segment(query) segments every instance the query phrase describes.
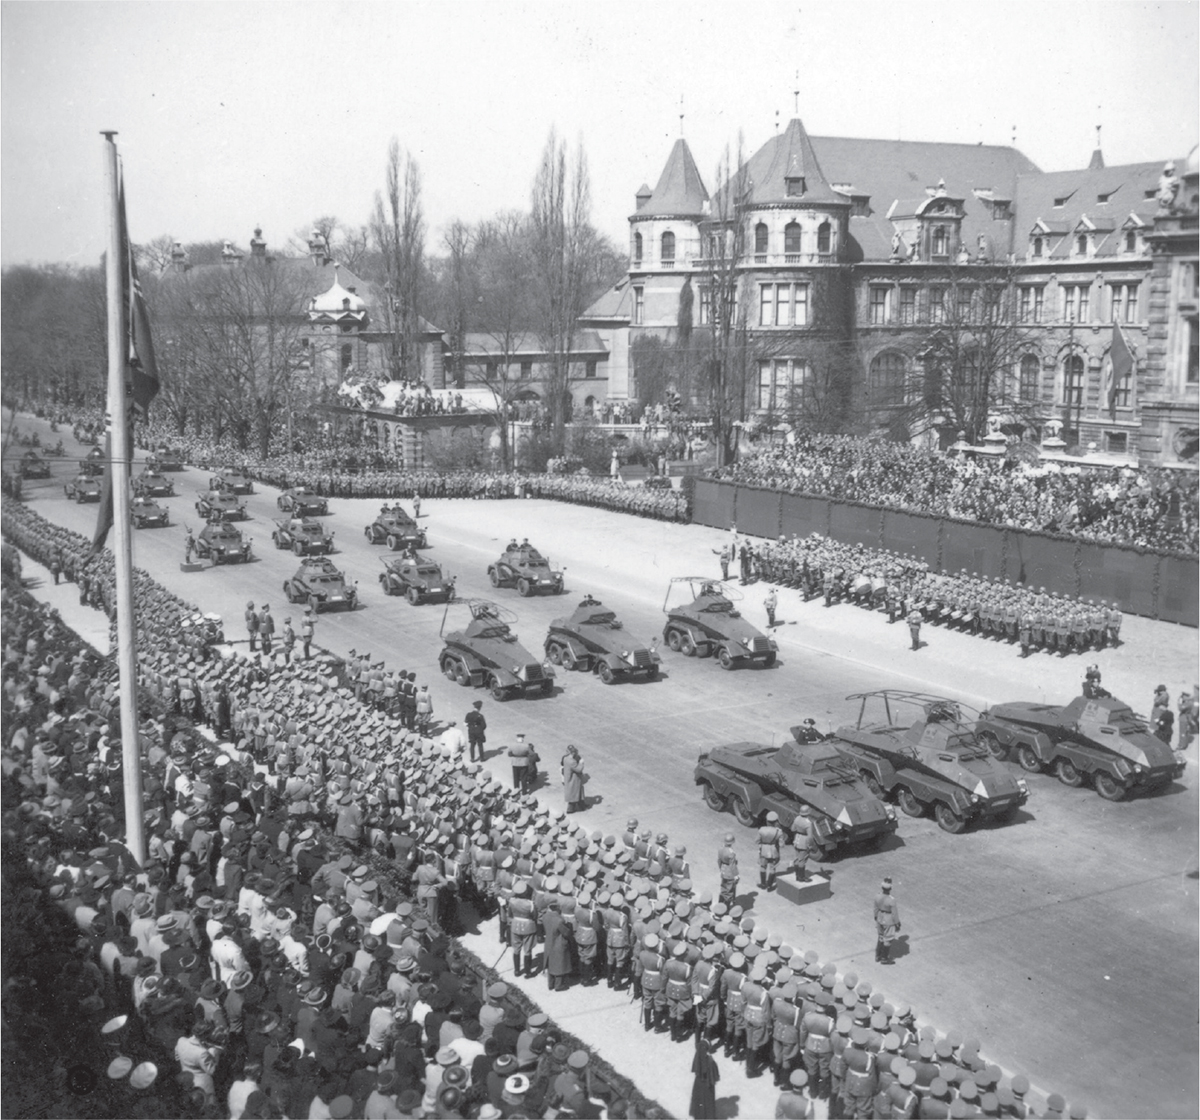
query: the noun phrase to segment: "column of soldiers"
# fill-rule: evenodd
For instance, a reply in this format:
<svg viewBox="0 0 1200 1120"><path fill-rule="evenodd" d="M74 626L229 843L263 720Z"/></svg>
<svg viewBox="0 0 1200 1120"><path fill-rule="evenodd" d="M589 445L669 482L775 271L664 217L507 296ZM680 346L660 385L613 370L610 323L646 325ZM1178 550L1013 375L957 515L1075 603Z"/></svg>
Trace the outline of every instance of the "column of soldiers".
<svg viewBox="0 0 1200 1120"><path fill-rule="evenodd" d="M746 1064L752 1078L770 1071L779 1085L836 1100L844 1115L941 1115L962 1107L992 1109L1017 1102L1027 1082L1003 1080L999 1070L979 1057L980 1045L917 1027L911 1012L810 951L792 947L747 916L737 899L739 873L733 833L720 851L721 897L695 892L687 850L631 818L620 836L586 832L577 822L505 787L481 767L409 728L385 706L373 706L369 654L352 661L343 679L322 662L298 662L266 672L260 663L231 657L192 667L170 643L188 607L146 578L138 586L144 599L141 671L148 695L183 705L233 740L224 753L244 776L246 798L290 828L320 827L351 852L385 857L415 896L417 908L431 925L454 930L460 901L498 917L497 928L518 976L546 975L549 986L605 984L638 1000L644 1028L683 1041L698 1032ZM219 760L184 733L170 740L163 780L146 786L147 807L167 817L179 792L208 789L221 779ZM310 901L302 891L285 903L305 918L311 906L368 917L380 903L351 858L324 878ZM785 833L770 819L757 837L761 888L770 889L779 870ZM109 793L120 789L120 752L110 750L102 763ZM265 831L246 848L251 867L272 849ZM807 845L796 843L796 865L807 859ZM115 709L115 686L103 698Z"/></svg>
<svg viewBox="0 0 1200 1120"><path fill-rule="evenodd" d="M1037 650L1064 655L1119 645L1122 614L1116 602L1071 597L1042 588L1021 587L1008 580L961 571L956 575L931 574L927 563L890 551L837 542L815 534L764 542L752 552L751 563L758 578L800 590L805 600L822 596L827 607L843 601L888 614L890 623L907 617L915 610L929 623L1019 645L1024 658Z"/></svg>

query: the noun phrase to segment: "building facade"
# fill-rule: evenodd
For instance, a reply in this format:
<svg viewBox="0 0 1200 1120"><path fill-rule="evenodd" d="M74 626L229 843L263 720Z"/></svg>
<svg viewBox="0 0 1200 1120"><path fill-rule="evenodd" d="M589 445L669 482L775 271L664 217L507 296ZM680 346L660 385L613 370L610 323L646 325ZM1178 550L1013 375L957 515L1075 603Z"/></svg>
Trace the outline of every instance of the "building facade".
<svg viewBox="0 0 1200 1120"><path fill-rule="evenodd" d="M680 338L681 309L690 305L693 324L708 327L714 287L726 281L720 261L732 264L746 352L745 418L871 429L910 434L919 426L944 447L957 437L964 414L1001 430L1036 442L1049 427L1101 460L1195 466L1198 389L1196 367L1197 254L1195 149L1177 176L1173 162L1106 167L1099 149L1081 171L1044 173L1013 147L813 137L794 119L709 195L685 140L676 140L655 190L640 188L630 220L629 276L594 304L582 321L603 331L607 347L622 354L621 373L609 380L610 397L639 396L639 361L649 338L672 344ZM953 387L945 384L950 363L957 371Z"/></svg>

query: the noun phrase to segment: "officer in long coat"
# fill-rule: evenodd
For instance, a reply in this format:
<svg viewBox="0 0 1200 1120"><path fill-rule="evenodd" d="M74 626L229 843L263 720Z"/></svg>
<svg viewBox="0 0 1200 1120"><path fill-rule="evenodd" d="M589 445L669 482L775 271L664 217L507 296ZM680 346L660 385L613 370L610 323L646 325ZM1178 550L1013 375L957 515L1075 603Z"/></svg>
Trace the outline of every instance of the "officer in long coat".
<svg viewBox="0 0 1200 1120"><path fill-rule="evenodd" d="M730 908L734 905L739 878L738 861L733 847L735 840L733 833L727 833L724 839L724 845L718 852L718 865L721 882L720 895L720 902Z"/></svg>
<svg viewBox="0 0 1200 1120"><path fill-rule="evenodd" d="M584 772L580 753L574 745L569 745L562 761L562 772L567 813L575 812L584 809Z"/></svg>
<svg viewBox="0 0 1200 1120"><path fill-rule="evenodd" d="M892 877L886 877L881 884L881 892L874 902L874 918L877 930L876 961L880 963L890 963L890 949L901 927L900 915L897 901L892 896Z"/></svg>
<svg viewBox="0 0 1200 1120"><path fill-rule="evenodd" d="M544 938L544 958L549 990L566 990L568 977L572 970L572 961L570 927L560 913L560 901L556 898L551 898L541 918L541 925Z"/></svg>

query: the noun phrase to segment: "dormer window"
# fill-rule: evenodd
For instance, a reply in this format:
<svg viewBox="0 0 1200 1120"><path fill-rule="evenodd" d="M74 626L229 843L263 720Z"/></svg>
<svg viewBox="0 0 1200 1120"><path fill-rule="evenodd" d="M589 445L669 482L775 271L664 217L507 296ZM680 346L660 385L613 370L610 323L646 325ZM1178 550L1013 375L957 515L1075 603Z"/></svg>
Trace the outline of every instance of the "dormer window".
<svg viewBox="0 0 1200 1120"><path fill-rule="evenodd" d="M1086 256L1088 252L1088 239L1086 234L1079 234L1076 240L1076 253L1080 256Z"/></svg>
<svg viewBox="0 0 1200 1120"><path fill-rule="evenodd" d="M1128 230L1125 236L1125 251L1129 253L1135 253L1137 250L1137 232L1134 230Z"/></svg>
<svg viewBox="0 0 1200 1120"><path fill-rule="evenodd" d="M347 312L350 311L350 299L347 297L342 299L342 310Z"/></svg>
<svg viewBox="0 0 1200 1120"><path fill-rule="evenodd" d="M1011 219L1011 202L1003 200L994 200L992 204L992 215L994 220L1006 220Z"/></svg>
<svg viewBox="0 0 1200 1120"><path fill-rule="evenodd" d="M1065 196L1063 197L1055 198L1052 205L1056 208L1063 208L1066 204L1067 200L1069 196Z"/></svg>
<svg viewBox="0 0 1200 1120"><path fill-rule="evenodd" d="M804 177L789 177L785 179L786 195L789 197L801 197L805 192L805 181Z"/></svg>
<svg viewBox="0 0 1200 1120"><path fill-rule="evenodd" d="M939 225L934 228L932 244L932 252L934 256L944 256L948 254L948 240L946 227Z"/></svg>
<svg viewBox="0 0 1200 1120"><path fill-rule="evenodd" d="M1031 255L1035 258L1040 258L1043 256L1044 244L1042 237L1034 237L1032 244L1032 251Z"/></svg>

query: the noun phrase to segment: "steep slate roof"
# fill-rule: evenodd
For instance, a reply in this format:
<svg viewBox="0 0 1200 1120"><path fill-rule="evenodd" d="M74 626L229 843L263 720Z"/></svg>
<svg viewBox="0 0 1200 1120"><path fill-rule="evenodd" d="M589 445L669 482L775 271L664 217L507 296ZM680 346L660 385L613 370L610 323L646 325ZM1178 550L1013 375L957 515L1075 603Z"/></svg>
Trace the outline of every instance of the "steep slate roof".
<svg viewBox="0 0 1200 1120"><path fill-rule="evenodd" d="M657 185L648 202L633 217L699 217L705 213L709 196L686 141L681 138L674 145Z"/></svg>
<svg viewBox="0 0 1200 1120"><path fill-rule="evenodd" d="M852 187L853 194L869 196L871 215L851 219L850 234L858 243L864 260L888 259L894 230L886 215L895 201L924 202L926 189L934 189L944 179L947 196L964 199L965 216L961 227L963 243L973 250L980 235L986 235L1000 253L1008 252L1008 221L992 219L990 206L972 192L990 189L994 198L1016 201L1018 176L1027 173L1040 174L1036 166L1014 147L815 136L810 140L830 183ZM896 212L914 207L901 203Z"/></svg>
<svg viewBox="0 0 1200 1120"><path fill-rule="evenodd" d="M849 203L847 197L833 190L801 120L793 118L783 133L774 137L761 147L747 164L751 192L750 205L767 205L772 203L797 204ZM786 186L787 178L804 178L805 190L802 196L788 196Z"/></svg>
<svg viewBox="0 0 1200 1120"><path fill-rule="evenodd" d="M1015 237L1018 252L1039 218L1053 234L1067 235L1048 255L1055 258L1070 255L1070 237L1085 215L1095 226L1096 256L1107 256L1120 252L1120 229L1131 213L1136 214L1146 226L1150 224L1157 209L1155 197L1146 198L1146 192L1155 192L1163 164L1155 162L1019 176L1015 201L1016 221ZM1053 205L1059 199L1064 200L1062 206ZM1105 194L1108 202L1098 201Z"/></svg>
<svg viewBox="0 0 1200 1120"><path fill-rule="evenodd" d="M478 356L501 355L502 345L494 335L484 332L467 332L464 337L464 354L468 356ZM607 358L607 349L596 330L585 329L575 333L572 339L570 352L572 356L599 355ZM544 355L546 351L536 334L526 332L515 335L509 352L511 357L517 358L524 357L531 358Z"/></svg>
<svg viewBox="0 0 1200 1120"><path fill-rule="evenodd" d="M607 319L629 320L631 312L630 285L627 279L623 279L604 293L588 307L581 317L582 320Z"/></svg>

